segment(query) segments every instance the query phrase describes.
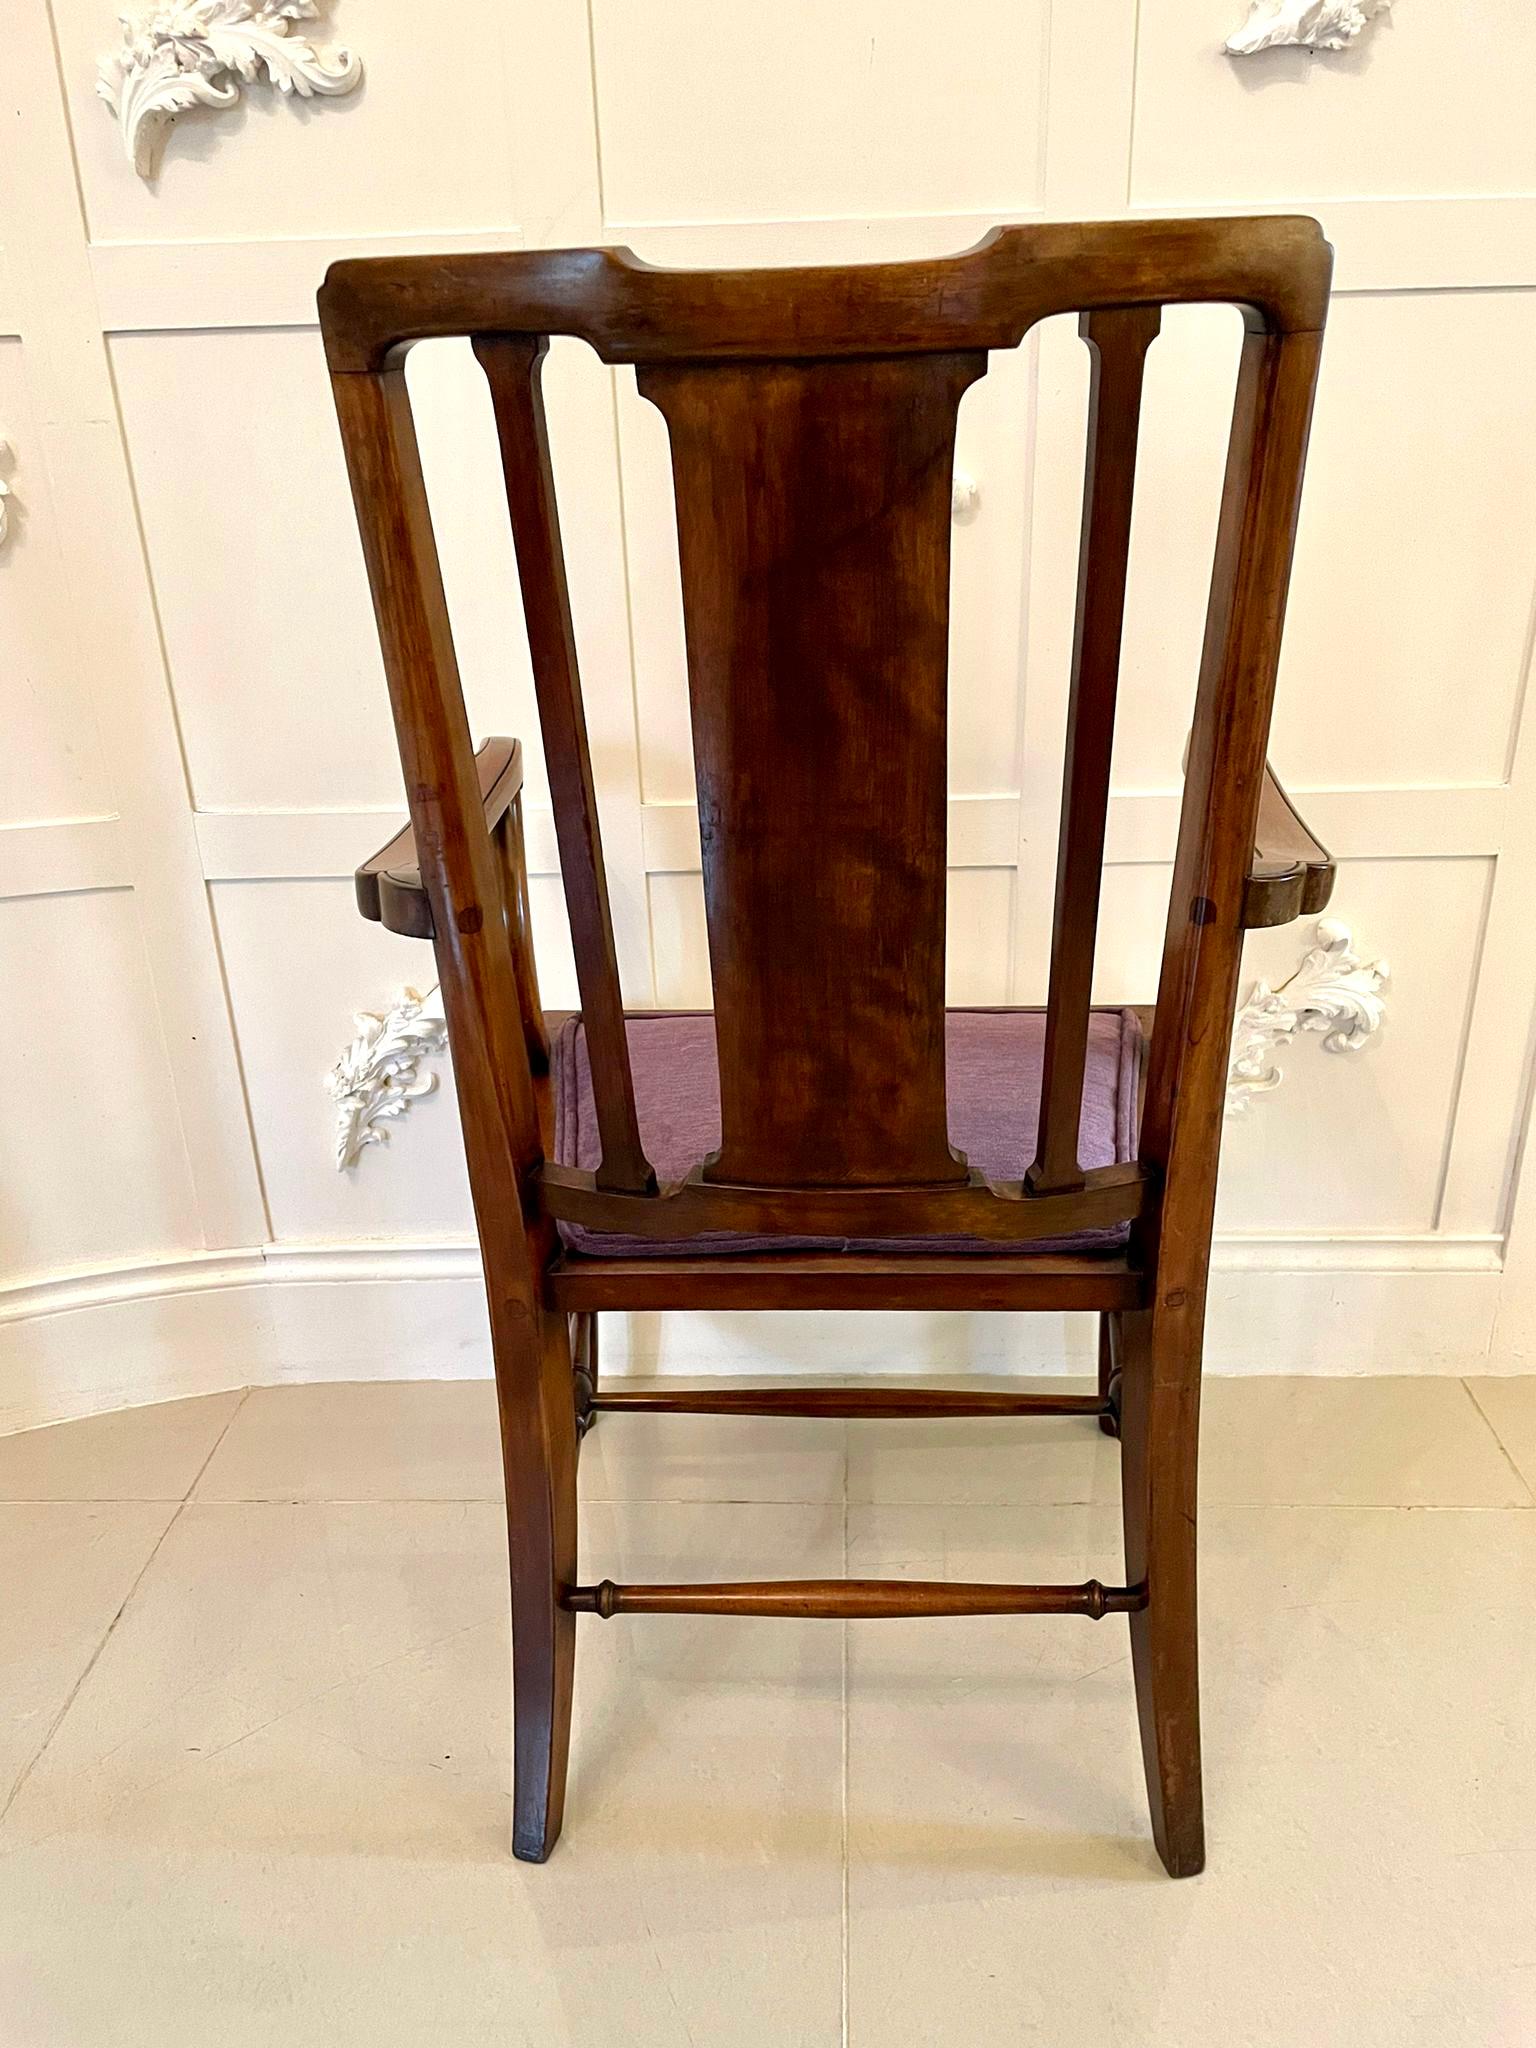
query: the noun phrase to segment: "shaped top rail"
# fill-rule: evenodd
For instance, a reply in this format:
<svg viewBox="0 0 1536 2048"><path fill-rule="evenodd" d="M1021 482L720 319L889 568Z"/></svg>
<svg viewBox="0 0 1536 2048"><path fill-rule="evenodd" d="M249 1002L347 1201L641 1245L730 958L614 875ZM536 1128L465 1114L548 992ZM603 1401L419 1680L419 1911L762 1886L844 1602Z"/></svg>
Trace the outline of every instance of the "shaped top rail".
<svg viewBox="0 0 1536 2048"><path fill-rule="evenodd" d="M1037 321L1058 313L1129 305L1210 302L1241 305L1274 333L1317 331L1324 325L1333 255L1317 221L1303 215L1037 224L995 228L969 251L937 259L830 267L690 270L652 266L623 247L345 259L331 266L318 298L330 367L337 374L376 372L421 339L481 334L575 335L610 363L811 358L1013 347Z"/></svg>

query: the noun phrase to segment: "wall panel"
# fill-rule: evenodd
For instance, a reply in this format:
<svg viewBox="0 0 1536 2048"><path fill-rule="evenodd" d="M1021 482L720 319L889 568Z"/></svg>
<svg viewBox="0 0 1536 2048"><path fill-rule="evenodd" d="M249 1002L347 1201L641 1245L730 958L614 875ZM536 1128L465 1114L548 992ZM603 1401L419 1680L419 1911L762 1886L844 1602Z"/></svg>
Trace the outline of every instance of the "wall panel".
<svg viewBox="0 0 1536 2048"><path fill-rule="evenodd" d="M1504 781L1521 693L1536 576L1536 389L1509 369L1536 352L1536 293L1371 294L1338 300L1329 323L1275 725L1278 755L1298 782L1327 784L1422 785Z"/></svg>
<svg viewBox="0 0 1536 2048"><path fill-rule="evenodd" d="M518 218L513 183L514 156L500 83L513 44L499 0L456 0L451 33L416 6L345 1L327 8L323 43L351 43L365 60L364 84L346 97L298 100L257 85L231 111L183 115L171 131L159 177L149 184L134 176L110 111L95 97L96 59L119 40L113 11L90 0L55 0L53 11L90 235L94 241L147 241L369 234L435 227L505 229Z"/></svg>
<svg viewBox="0 0 1536 2048"><path fill-rule="evenodd" d="M1445 1159L1452 1134L1491 872L1489 861L1467 860L1350 861L1340 868L1339 908L1392 968L1389 1017L1379 1037L1361 1050L1330 1055L1313 1034L1303 1034L1277 1058L1286 1078L1272 1098L1258 1098L1244 1116L1228 1120L1218 1218L1223 1230L1277 1235L1299 1225L1323 1235L1431 1233L1437 1227ZM1244 985L1261 976L1275 987L1297 967L1301 951L1296 932L1252 933L1244 950ZM1492 1235L1499 1219L1493 1213L1463 1219L1463 1228Z"/></svg>
<svg viewBox="0 0 1536 2048"><path fill-rule="evenodd" d="M702 876L696 872L669 872L650 874L648 887L657 1003L662 1008L698 1009L710 1007L711 993Z"/></svg>
<svg viewBox="0 0 1536 2048"><path fill-rule="evenodd" d="M7 539L0 548L0 763L0 828L107 815L113 806L77 638L71 626L72 607L46 469L41 424L33 408L21 340L0 338L0 434L12 448L0 473L11 486Z"/></svg>
<svg viewBox="0 0 1536 2048"><path fill-rule="evenodd" d="M32 896L0 902L0 983L6 990L9 1036L3 1181L0 1185L0 1271L6 1284L62 1268L139 1260L201 1242L197 1209L135 897L124 889Z"/></svg>
<svg viewBox="0 0 1536 2048"><path fill-rule="evenodd" d="M966 248L999 219L1317 207L1340 253L1276 723L1275 761L1341 859L1335 914L1393 968L1387 1031L1362 1055L1334 1059L1308 1038L1281 1055L1285 1082L1228 1129L1218 1296L1221 1360L1235 1369L1433 1367L1487 1355L1524 1126L1536 977L1536 745L1523 718L1536 570L1536 413L1521 375L1536 318L1536 150L1526 105L1536 32L1525 0L1405 0L1346 53L1233 61L1219 52L1242 1L984 0L945 16L912 0L743 11L686 0L550 0L536 13L470 0L441 23L410 0L332 0L319 33L359 47L367 82L351 99L295 105L258 86L237 110L178 122L156 182L135 178L93 79L115 24L92 0L21 0L0 18L0 149L13 153L0 289L0 430L15 439L16 528L0 559L0 694L12 750L0 756L0 939L26 1003L22 1167L0 1182L22 1287L0 1309L30 1328L111 1312L112 1348L157 1386L191 1390L196 1369L155 1363L204 1323L247 1374L483 1365L466 1196L449 1077L346 1177L335 1174L323 1078L363 1011L432 980L430 953L356 919L347 874L394 826L402 795L377 646L312 308L325 264L347 251L629 242L650 262L771 265L899 258ZM1040 1001L1045 987L1082 480L1087 354L1065 319L995 363L961 405L953 544L948 987L958 1002ZM709 1001L668 455L661 417L579 344L556 343L545 379L624 986L636 1006ZM1146 1002L1155 987L1239 329L1231 313L1173 311L1150 358L1097 997ZM536 936L550 1004L576 996L518 595L483 381L461 343L418 350L410 374L472 726L525 741ZM630 1330L633 1357L733 1366L803 1340L699 1319ZM1014 1330L962 1318L910 1338L936 1364L1039 1362ZM92 1404L90 1377L39 1337L37 1383L5 1415ZM1310 924L1250 941L1243 982L1288 975L1313 935ZM905 1340L882 1323L859 1351L825 1329L799 1355L843 1362ZM1073 1357L1080 1332L1044 1332L1040 1357ZM131 1297L161 1304L118 1344Z"/></svg>
<svg viewBox="0 0 1536 2048"><path fill-rule="evenodd" d="M348 883L338 880L216 884L213 893L220 943L233 1003L254 1133L275 1234L280 1240L470 1237L473 1225L451 1078L442 1062L439 1088L415 1104L382 1147L369 1150L356 1169L338 1175L333 1152L333 1116L322 1083L352 1032L354 1010L387 1010L403 987L431 988L434 976L430 946L389 933L357 917Z"/></svg>
<svg viewBox="0 0 1536 2048"><path fill-rule="evenodd" d="M193 793L200 809L399 803L400 780L370 604L318 333L294 329L115 336L112 357Z"/></svg>
<svg viewBox="0 0 1536 2048"><path fill-rule="evenodd" d="M946 1000L953 1005L997 1006L1010 1001L1008 939L1012 921L1013 874L1010 868L952 868L948 874L946 948Z"/></svg>
<svg viewBox="0 0 1536 2048"><path fill-rule="evenodd" d="M1140 8L1131 204L1135 206L1177 206L1193 211L1212 202L1278 210L1336 197L1392 198L1428 194L1478 196L1530 191L1536 183L1536 142L1512 101L1517 79L1528 82L1536 65L1536 18L1522 0L1435 0L1434 6L1402 6L1353 47L1323 58L1293 48L1232 60L1220 47L1245 13L1233 0L1187 0L1182 6Z"/></svg>
<svg viewBox="0 0 1536 2048"><path fill-rule="evenodd" d="M296 329L118 335L111 346L195 797L203 810L399 804L400 778L377 639L318 332ZM509 731L526 739L532 793L546 790L517 579L486 384L464 343L430 343L412 354L411 390L471 725L478 734ZM583 467L613 460L607 374L590 352L573 343L554 352L548 374L552 430L571 560L588 564L597 546L579 484ZM583 652L590 668L612 661L606 643L623 630L624 592L618 576L608 577L606 596L578 572L573 580ZM211 394L209 404L188 407L188 391Z"/></svg>
<svg viewBox="0 0 1536 2048"><path fill-rule="evenodd" d="M748 220L1031 209L1041 202L1049 0L970 0L963 25L931 9L858 0L830 10L811 0L786 0L771 9L720 8L706 0L661 0L641 10L625 0L596 0L594 55L607 213L615 221Z"/></svg>

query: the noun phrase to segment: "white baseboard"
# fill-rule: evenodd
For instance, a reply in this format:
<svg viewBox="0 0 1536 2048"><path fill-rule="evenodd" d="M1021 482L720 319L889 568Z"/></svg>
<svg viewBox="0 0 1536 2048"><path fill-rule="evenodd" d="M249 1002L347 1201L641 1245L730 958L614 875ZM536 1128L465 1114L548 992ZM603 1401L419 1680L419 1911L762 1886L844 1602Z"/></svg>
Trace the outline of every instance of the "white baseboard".
<svg viewBox="0 0 1536 2048"><path fill-rule="evenodd" d="M488 1375L490 1359L477 1251L470 1244L273 1245L58 1276L0 1290L0 1433L126 1406L248 1385L331 1379L464 1378ZM1426 1237L1229 1239L1218 1243L1208 1330L1207 1369L1216 1374L1302 1373L1337 1374L1498 1372L1529 1365L1491 1351L1501 1272L1497 1239ZM1094 1334L1091 1316L853 1313L610 1316L604 1323L604 1363L612 1371L748 1374L823 1373L1081 1372L1092 1369Z"/></svg>

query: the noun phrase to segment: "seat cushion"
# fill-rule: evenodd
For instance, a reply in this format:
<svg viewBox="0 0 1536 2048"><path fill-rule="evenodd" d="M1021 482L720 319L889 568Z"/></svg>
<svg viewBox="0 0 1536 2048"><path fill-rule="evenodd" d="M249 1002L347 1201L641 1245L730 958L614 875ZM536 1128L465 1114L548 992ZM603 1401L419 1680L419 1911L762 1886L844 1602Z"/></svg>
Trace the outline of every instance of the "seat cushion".
<svg viewBox="0 0 1536 2048"><path fill-rule="evenodd" d="M978 1171L994 1180L1020 1180L1035 1155L1045 1021L1042 1011L953 1011L946 1018L946 1078L950 1137ZM660 1182L680 1180L721 1141L720 1106L714 1021L710 1012L629 1018L627 1028L640 1135ZM769 1250L1000 1254L1119 1249L1129 1236L1126 1224L1023 1245L953 1235L870 1240L712 1232L666 1240L593 1230L562 1222L560 1232L570 1250L613 1257L724 1254ZM1090 1018L1078 1157L1086 1169L1133 1159L1143 1037L1134 1011L1095 1011ZM599 1141L587 1048L581 1021L573 1017L562 1026L552 1046L556 1163L591 1170L599 1163Z"/></svg>

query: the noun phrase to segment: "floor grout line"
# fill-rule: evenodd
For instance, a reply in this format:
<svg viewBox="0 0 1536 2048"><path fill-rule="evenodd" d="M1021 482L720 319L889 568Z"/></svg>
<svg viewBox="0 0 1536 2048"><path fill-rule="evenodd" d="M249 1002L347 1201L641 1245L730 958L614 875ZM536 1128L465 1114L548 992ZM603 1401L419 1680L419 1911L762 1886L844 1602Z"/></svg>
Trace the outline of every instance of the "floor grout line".
<svg viewBox="0 0 1536 2048"><path fill-rule="evenodd" d="M72 1687L45 1731L41 1742L15 1780L0 1810L1 1825L21 1794L71 1710L166 1541L189 1504L195 1488L241 1410L251 1391L249 1387L241 1389L241 1396L160 1533Z"/></svg>
<svg viewBox="0 0 1536 2048"><path fill-rule="evenodd" d="M193 1505L203 1508L250 1506L341 1506L480 1507L504 1508L504 1498L489 1495L282 1495L219 1496L180 1501L173 1497L20 1497L0 1499L0 1506ZM1211 1500L1200 1502L1201 1514L1229 1512L1528 1514L1536 1510L1536 1499L1525 1501L1485 1502ZM1055 1513L1070 1510L1117 1510L1116 1501L892 1497L848 1502L846 1507L887 1511L969 1510ZM712 1498L705 1496L615 1496L581 1499L582 1508L672 1507L705 1508L814 1507L842 1505L834 1500ZM1529 1492L1524 1476L1514 1467L1516 1477Z"/></svg>
<svg viewBox="0 0 1536 2048"><path fill-rule="evenodd" d="M65 1720L169 1534L184 1511L187 1503L184 1497L174 1509L71 1689L49 1724L38 1747L17 1777L0 1811L0 1824L3 1822Z"/></svg>
<svg viewBox="0 0 1536 2048"><path fill-rule="evenodd" d="M193 1477L183 1496L183 1506L189 1502L213 1460L248 1401L253 1390L250 1385L240 1389L239 1399Z"/></svg>
<svg viewBox="0 0 1536 2048"><path fill-rule="evenodd" d="M1495 1424L1481 1405L1475 1389L1468 1378L1462 1377L1461 1383L1477 1415L1492 1436L1513 1475L1526 1493L1532 1504L1536 1506L1536 1490L1528 1480L1504 1442Z"/></svg>
<svg viewBox="0 0 1536 2048"><path fill-rule="evenodd" d="M281 1494L203 1497L187 1503L201 1507L226 1507L250 1505L315 1506L481 1506L505 1509L505 1496L484 1494L461 1496L408 1494L400 1495ZM821 1499L684 1496L615 1496L580 1496L580 1508L652 1506L719 1508L795 1507L804 1508L841 1505L836 1499ZM39 1505L72 1503L45 1500L12 1502L0 1499L0 1505ZM1084 1503L1047 1503L1025 1505L1088 1505ZM174 1504L176 1497L171 1496L157 1504ZM1003 1502L989 1505L1016 1506L1020 1504ZM883 1505L879 1503L856 1503L860 1505ZM911 1505L928 1505L932 1503L904 1503Z"/></svg>
<svg viewBox="0 0 1536 2048"><path fill-rule="evenodd" d="M170 1494L150 1495L117 1495L91 1493L75 1495L0 1495L0 1508L23 1506L108 1506L151 1505L173 1507L185 1504L185 1495Z"/></svg>

